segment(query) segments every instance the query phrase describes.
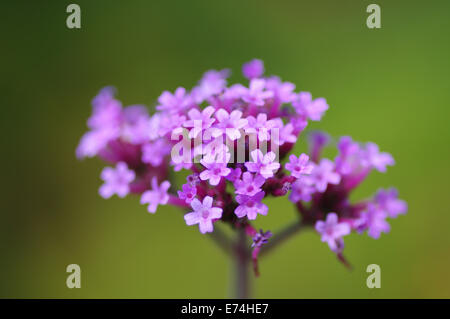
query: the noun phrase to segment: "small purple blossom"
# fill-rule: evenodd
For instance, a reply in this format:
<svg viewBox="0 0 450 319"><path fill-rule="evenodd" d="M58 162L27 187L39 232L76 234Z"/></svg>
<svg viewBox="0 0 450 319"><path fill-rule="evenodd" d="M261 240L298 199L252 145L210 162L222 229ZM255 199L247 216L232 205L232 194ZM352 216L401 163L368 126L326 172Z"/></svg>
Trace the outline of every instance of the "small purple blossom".
<svg viewBox="0 0 450 319"><path fill-rule="evenodd" d="M309 153L310 153L312 161L317 162L321 154L322 150L330 141L330 137L327 133L320 131L312 131L312 132L308 134Z"/></svg>
<svg viewBox="0 0 450 319"><path fill-rule="evenodd" d="M148 212L155 213L157 209L158 205L164 205L168 203L169 199L168 190L170 187L170 181L163 181L158 187L158 182L156 177L153 177L151 183L152 189L144 192L141 197L141 204L148 204Z"/></svg>
<svg viewBox="0 0 450 319"><path fill-rule="evenodd" d="M307 202L311 201L312 197L312 196L316 191L315 187L313 186L302 178L301 179L297 179L291 186L291 190L292 190L289 196L289 200L294 203L296 203L301 200Z"/></svg>
<svg viewBox="0 0 450 319"><path fill-rule="evenodd" d="M235 210L235 214L240 218L246 216L250 220L256 219L258 213L262 215L267 215L268 207L260 201L265 197L265 193L261 191L253 196L241 195L236 195L236 201L240 204Z"/></svg>
<svg viewBox="0 0 450 319"><path fill-rule="evenodd" d="M317 166L315 164L310 176L304 177L312 184L314 184L318 192L324 192L329 184L337 185L341 181L341 177L335 170L335 164L331 160L324 158L320 162Z"/></svg>
<svg viewBox="0 0 450 319"><path fill-rule="evenodd" d="M408 207L406 202L402 200L398 199L398 191L394 188L387 189L389 190L380 189L375 196L375 201L379 208L387 213L388 216L392 218L396 218L397 216L402 214L406 214Z"/></svg>
<svg viewBox="0 0 450 319"><path fill-rule="evenodd" d="M307 175L311 173L314 167L310 162L309 164L309 156L303 153L297 158L293 153L289 158L290 162L285 164L285 166L286 170L290 171L292 176L299 178L303 175Z"/></svg>
<svg viewBox="0 0 450 319"><path fill-rule="evenodd" d="M156 108L160 111L176 112L181 111L187 108L191 104L191 100L189 96L186 92L185 88L181 87L176 89L174 95L168 91L164 91L158 99L159 104Z"/></svg>
<svg viewBox="0 0 450 319"><path fill-rule="evenodd" d="M242 179L239 179L235 181L234 185L236 189L236 193L242 195L253 196L257 193L261 191L261 187L265 182L265 178L258 174L254 175L249 172L245 172L242 176Z"/></svg>
<svg viewBox="0 0 450 319"><path fill-rule="evenodd" d="M292 103L298 114L304 118L308 118L313 121L320 121L322 116L329 107L324 98L318 98L313 101L311 93L307 92L300 92L297 96L293 103Z"/></svg>
<svg viewBox="0 0 450 319"><path fill-rule="evenodd" d="M290 143L294 144L297 140L297 136L295 133L295 129L293 124L291 123L284 125L281 119L274 119L275 124L274 128L278 128L278 139L274 138L273 143L280 146L284 144L285 143ZM272 128L272 134L275 134L274 130Z"/></svg>
<svg viewBox="0 0 450 319"><path fill-rule="evenodd" d="M284 103L290 103L296 98L296 94L294 92L296 86L292 83L288 82L282 82L279 77L275 76L271 76L270 78L266 79L266 89L273 92L274 96L275 103L281 104Z"/></svg>
<svg viewBox="0 0 450 319"><path fill-rule="evenodd" d="M99 192L102 197L106 199L110 197L115 194L122 198L126 196L129 192L129 185L135 178L135 171L128 169L127 163L122 162L118 162L115 168L107 167L102 170L101 177L105 183L100 187Z"/></svg>
<svg viewBox="0 0 450 319"><path fill-rule="evenodd" d="M241 136L240 130L244 128L248 123L247 119L242 119L242 112L238 110L235 110L230 113L223 109L219 109L215 114L217 122L214 126L216 129L216 134L213 133L213 136L216 137L222 135L224 132L232 141L240 138Z"/></svg>
<svg viewBox="0 0 450 319"><path fill-rule="evenodd" d="M249 79L258 78L262 76L264 72L264 62L258 59L254 59L249 62L244 64L242 68L242 72L245 77Z"/></svg>
<svg viewBox="0 0 450 319"><path fill-rule="evenodd" d="M245 165L249 172L258 173L264 177L264 178L268 178L273 176L275 171L276 171L280 168L280 164L278 162L274 162L276 158L276 154L273 152L269 152L265 155L258 149L251 152L251 156L254 162L246 162Z"/></svg>
<svg viewBox="0 0 450 319"><path fill-rule="evenodd" d="M369 236L375 239L379 238L382 232L387 233L390 231L390 226L386 219L388 216L387 212L382 210L372 203L369 203L366 210L361 213L360 219L356 221L356 226L359 232L366 230Z"/></svg>
<svg viewBox="0 0 450 319"><path fill-rule="evenodd" d="M207 195L203 200L203 202L201 202L196 198L191 201L191 206L194 211L188 213L184 215L185 223L190 226L195 224L199 224L199 229L202 234L213 231L213 220L222 218L222 209L217 207L212 207L213 198Z"/></svg>
<svg viewBox="0 0 450 319"><path fill-rule="evenodd" d="M272 235L273 234L269 231L263 232L262 228L261 230L252 237L253 242L251 246L252 247L261 247L268 242L268 241Z"/></svg>
<svg viewBox="0 0 450 319"><path fill-rule="evenodd" d="M263 90L265 89L265 80L263 79L251 79L249 88L246 93L242 98L245 102L254 105L259 106L263 106L265 102L265 100L270 98L274 96L272 91Z"/></svg>
<svg viewBox="0 0 450 319"><path fill-rule="evenodd" d="M190 138L195 138L204 130L210 128L212 124L217 120L211 117L215 111L215 108L212 106L208 106L200 112L198 109L191 109L188 113L189 119L184 123L184 127L191 128L189 135Z"/></svg>
<svg viewBox="0 0 450 319"><path fill-rule="evenodd" d="M332 251L336 253L341 253L344 247L344 243L342 237L349 234L351 230L350 225L345 222L338 222L338 217L336 213L332 212L328 213L325 221L317 221L315 225L315 229L321 236L321 241L327 243Z"/></svg>
<svg viewBox="0 0 450 319"><path fill-rule="evenodd" d="M204 160L201 160L201 164L206 168L205 170L201 172L199 176L201 180L209 180L210 185L214 186L218 185L221 179L221 178L226 176L231 172L231 168L227 168L227 164L225 163L219 163L213 162L211 163Z"/></svg>
<svg viewBox="0 0 450 319"><path fill-rule="evenodd" d="M379 148L377 147L379 146L374 143L367 143L366 146L366 157L365 159L367 164L374 168L380 172L386 172L386 166L391 166L395 164L395 162L393 158L389 153L383 152L379 152Z"/></svg>
<svg viewBox="0 0 450 319"><path fill-rule="evenodd" d="M240 179L242 173L242 169L239 167L230 170L232 171L226 177L227 180L234 183L235 181Z"/></svg>
<svg viewBox="0 0 450 319"><path fill-rule="evenodd" d="M263 141L270 140L270 136L269 131L277 125L275 124L277 124L275 120L267 120L267 114L263 113L260 113L256 118L252 116L247 117L248 123L248 124L245 128L246 133L253 134L257 134L258 139L259 141Z"/></svg>
<svg viewBox="0 0 450 319"><path fill-rule="evenodd" d="M171 147L167 142L168 141L161 139L146 144L142 146L142 162L150 164L153 166L160 166L166 156L170 153Z"/></svg>
<svg viewBox="0 0 450 319"><path fill-rule="evenodd" d="M189 183L182 185L182 190L177 192L180 199L185 200L186 203L190 204L195 197L197 193L197 188L191 184Z"/></svg>

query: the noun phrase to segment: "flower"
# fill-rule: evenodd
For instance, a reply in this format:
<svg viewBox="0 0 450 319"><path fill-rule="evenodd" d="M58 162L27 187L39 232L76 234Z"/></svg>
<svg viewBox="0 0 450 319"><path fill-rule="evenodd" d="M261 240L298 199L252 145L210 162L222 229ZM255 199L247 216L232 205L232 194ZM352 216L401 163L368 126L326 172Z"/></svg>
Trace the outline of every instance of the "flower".
<svg viewBox="0 0 450 319"><path fill-rule="evenodd" d="M251 155L253 162L246 162L245 165L247 169L251 172L258 173L264 177L264 178L268 178L273 176L275 171L280 168L280 164L274 161L277 155L273 152L269 152L265 155L258 149L257 149L253 151L252 150Z"/></svg>
<svg viewBox="0 0 450 319"><path fill-rule="evenodd" d="M151 183L153 189L144 192L141 197L141 204L148 204L148 212L155 213L158 205L164 205L168 203L169 199L168 190L170 187L170 181L164 181L158 186L157 178L153 176Z"/></svg>
<svg viewBox="0 0 450 319"><path fill-rule="evenodd" d="M270 236L270 232L256 231L252 221L260 214L265 216L269 209L263 202L265 198L287 196L299 212L303 226L314 225L321 237L337 255L339 260L349 265L342 254L344 246L343 237L353 231L360 233L367 232L370 237L379 238L382 233L391 230L387 220L406 213L408 207L405 201L399 199L397 189L379 189L372 199L353 202L351 193L373 171L385 172L395 161L389 153L381 152L376 144L355 142L350 136L341 137L337 145L337 156L332 160L322 157L322 150L331 138L326 133L314 132L308 136L309 152L299 156L290 153L311 121L320 121L329 106L324 98L313 99L310 92L298 91L293 83L283 81L277 76L264 77L264 62L254 59L241 67L247 83L226 83L230 73L228 69L207 71L191 90L179 86L174 92L164 91L158 98L156 109L150 113L144 105L125 106L116 97L115 88L109 87L102 89L92 101L92 113L87 122L88 131L83 135L76 150L76 156L80 158L96 156L116 166L104 168L101 174L104 183L98 191L104 199L116 195L123 197L129 193L142 194L140 201L153 214L159 205L169 204L185 209L191 206L193 210L184 216L187 225L199 224L200 233L213 232L213 223L220 220L253 240L251 255L254 271L258 274L258 255ZM167 179L182 169L188 170L187 182L175 194L169 193L170 184ZM279 161L288 158L283 166Z"/></svg>
<svg viewBox="0 0 450 319"><path fill-rule="evenodd" d="M320 121L322 116L329 107L324 98L318 98L313 101L311 93L307 92L300 92L295 99L292 104L296 110L299 115L305 118L309 118L311 120L316 121Z"/></svg>
<svg viewBox="0 0 450 319"><path fill-rule="evenodd" d="M269 239L272 235L273 234L269 231L263 232L262 228L261 230L252 237L253 242L251 247L260 247L268 242Z"/></svg>
<svg viewBox="0 0 450 319"><path fill-rule="evenodd" d="M122 162L117 163L116 168L107 167L102 170L101 177L105 182L100 188L99 191L100 195L104 198L109 198L115 194L122 198L126 196L129 192L129 185L135 178L135 171L128 169L127 163Z"/></svg>
<svg viewBox="0 0 450 319"><path fill-rule="evenodd" d="M366 210L361 213L361 217L355 223L357 228L360 233L367 230L369 236L375 239L379 238L382 232L387 233L390 231L390 226L386 219L389 216L386 212L380 209L375 205L373 203L369 203Z"/></svg>
<svg viewBox="0 0 450 319"><path fill-rule="evenodd" d="M308 164L309 158L309 156L303 153L297 158L293 153L289 158L290 162L285 164L285 168L289 171L290 171L292 176L299 178L303 175L307 174L311 174L312 171L314 167L312 164Z"/></svg>
<svg viewBox="0 0 450 319"><path fill-rule="evenodd" d="M233 110L230 115L225 109L219 109L215 115L218 122L213 126L217 129L213 132L213 136L216 137L222 135L224 132L232 141L240 138L241 136L240 129L244 128L248 123L247 119L242 119L242 112L238 110Z"/></svg>
<svg viewBox="0 0 450 319"><path fill-rule="evenodd" d="M214 186L218 185L221 179L221 178L226 176L231 172L231 168L227 168L227 164L225 163L217 163L213 162L211 163L202 159L201 164L206 168L205 170L201 172L199 176L201 180L209 180L210 185Z"/></svg>
<svg viewBox="0 0 450 319"><path fill-rule="evenodd" d="M321 131L314 131L308 134L309 153L311 154L311 159L316 162L319 158L323 148L328 144L330 140L330 136L326 133Z"/></svg>
<svg viewBox="0 0 450 319"><path fill-rule="evenodd" d="M274 96L275 103L290 103L295 99L296 95L294 92L295 88L295 84L288 82L282 82L278 76L272 76L266 79L266 89L273 92Z"/></svg>
<svg viewBox="0 0 450 319"><path fill-rule="evenodd" d="M315 187L310 184L302 178L303 179L297 179L291 186L291 190L292 190L289 196L289 200L292 202L296 203L301 200L306 202L311 201L312 197L312 196L316 191Z"/></svg>
<svg viewBox="0 0 450 319"><path fill-rule="evenodd" d="M236 194L246 195L249 196L253 196L257 193L261 191L260 187L264 184L265 180L265 178L258 174L254 176L254 175L249 172L245 172L242 176L242 180L240 179L236 180L234 184L234 185L236 189Z"/></svg>
<svg viewBox="0 0 450 319"><path fill-rule="evenodd" d="M402 200L398 199L398 192L395 188L391 188L387 190L380 189L375 196L375 201L378 206L381 210L385 211L389 217L394 218L401 214L406 214L408 207L406 202Z"/></svg>
<svg viewBox="0 0 450 319"><path fill-rule="evenodd" d="M200 112L200 111L196 109L192 109L187 113L190 119L184 123L184 127L192 128L189 133L189 138L196 138L201 131L207 129L217 120L211 117L215 111L215 107L209 106Z"/></svg>
<svg viewBox="0 0 450 319"><path fill-rule="evenodd" d="M395 164L395 162L393 158L389 153L383 152L379 152L379 150L378 146L374 143L367 143L366 146L366 151L365 155L366 155L365 159L366 163L380 172L386 172L386 166L391 166Z"/></svg>
<svg viewBox="0 0 450 319"><path fill-rule="evenodd" d="M170 145L168 144L166 140L159 139L157 140L146 144L142 146L142 162L150 164L153 166L160 166L166 156L170 153L171 149Z"/></svg>
<svg viewBox="0 0 450 319"><path fill-rule="evenodd" d="M194 87L191 92L191 96L192 96L196 103L201 103L209 98L214 95L222 92L225 88L227 83L226 78L229 77L230 73L228 69L225 69L220 71L212 70L206 72L200 81L198 86Z"/></svg>
<svg viewBox="0 0 450 319"><path fill-rule="evenodd" d="M197 193L197 188L191 184L189 183L182 185L182 191L177 191L179 198L185 200L186 203L191 203Z"/></svg>
<svg viewBox="0 0 450 319"><path fill-rule="evenodd" d="M284 125L281 119L274 119L275 124L274 128L275 128L279 129L278 134L278 138L274 138L276 137L274 135L272 136L273 140L272 140L275 144L280 146L287 142L288 143L295 143L297 140L297 136L295 133L295 129L293 124L291 123ZM272 134L274 134L273 128L272 130Z"/></svg>
<svg viewBox="0 0 450 319"><path fill-rule="evenodd" d="M267 215L268 207L260 201L264 198L265 194L262 190L253 196L243 195L236 195L236 201L240 204L235 210L235 214L240 218L246 216L250 220L256 219L258 213L262 215Z"/></svg>
<svg viewBox="0 0 450 319"><path fill-rule="evenodd" d="M156 108L161 111L166 111L174 113L175 112L181 111L188 107L191 103L190 97L186 94L186 90L182 87L178 87L173 95L168 91L164 91L158 99L159 104Z"/></svg>
<svg viewBox="0 0 450 319"><path fill-rule="evenodd" d="M263 79L251 79L249 88L246 93L246 94L243 95L242 99L247 103L255 105L260 106L264 105L266 99L273 97L273 92L271 91L264 90L265 86L265 80Z"/></svg>
<svg viewBox="0 0 450 319"><path fill-rule="evenodd" d="M343 249L344 245L342 237L349 234L351 230L350 225L344 222L338 222L338 217L335 212L328 213L325 221L317 221L315 225L315 229L321 236L321 241L327 243L332 251L336 253L340 253Z"/></svg>
<svg viewBox="0 0 450 319"><path fill-rule="evenodd" d="M340 183L341 177L338 173L335 172L335 164L331 160L323 158L318 165L314 165L310 176L307 177L309 182L314 185L318 192L324 192L326 189L328 184L332 184L336 185Z"/></svg>
<svg viewBox="0 0 450 319"><path fill-rule="evenodd" d="M263 75L264 71L264 62L258 59L254 59L249 62L244 64L242 68L242 72L245 77L249 79L261 77Z"/></svg>
<svg viewBox="0 0 450 319"><path fill-rule="evenodd" d="M201 202L196 198L191 201L191 206L194 211L188 213L184 215L185 223L190 226L195 224L199 224L199 229L202 234L213 231L213 220L222 218L222 209L217 207L212 207L213 198L207 195L203 200L203 202Z"/></svg>
<svg viewBox="0 0 450 319"><path fill-rule="evenodd" d="M256 118L252 116L247 117L248 124L245 128L246 133L254 134L258 134L257 135L259 141L263 141L270 140L270 138L269 131L276 126L276 121L272 120L267 120L267 114L263 113L260 113Z"/></svg>

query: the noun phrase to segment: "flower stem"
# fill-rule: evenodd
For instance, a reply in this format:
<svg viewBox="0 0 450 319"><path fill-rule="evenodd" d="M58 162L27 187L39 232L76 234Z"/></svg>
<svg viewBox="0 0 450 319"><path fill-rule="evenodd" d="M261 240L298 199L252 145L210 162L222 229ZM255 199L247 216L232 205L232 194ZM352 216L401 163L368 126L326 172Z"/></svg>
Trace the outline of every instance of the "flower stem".
<svg viewBox="0 0 450 319"><path fill-rule="evenodd" d="M237 240L236 244L234 248L233 260L235 269L234 270L234 277L235 281L234 286L234 297L240 299L245 299L249 298L250 294L250 251L247 244L247 237L244 228L237 228Z"/></svg>

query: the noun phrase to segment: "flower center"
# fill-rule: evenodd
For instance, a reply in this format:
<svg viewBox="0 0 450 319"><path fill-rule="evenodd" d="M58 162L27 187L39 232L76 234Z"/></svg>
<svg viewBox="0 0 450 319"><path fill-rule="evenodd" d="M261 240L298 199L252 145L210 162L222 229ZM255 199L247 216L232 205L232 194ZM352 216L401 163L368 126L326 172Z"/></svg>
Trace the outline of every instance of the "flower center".
<svg viewBox="0 0 450 319"><path fill-rule="evenodd" d="M255 203L254 201L250 200L246 203L246 206L250 208L254 207Z"/></svg>
<svg viewBox="0 0 450 319"><path fill-rule="evenodd" d="M203 210L202 213L202 218L207 219L208 219L209 215L209 211L207 210Z"/></svg>
<svg viewBox="0 0 450 319"><path fill-rule="evenodd" d="M252 192L254 189L255 188L251 185L247 187L247 192Z"/></svg>

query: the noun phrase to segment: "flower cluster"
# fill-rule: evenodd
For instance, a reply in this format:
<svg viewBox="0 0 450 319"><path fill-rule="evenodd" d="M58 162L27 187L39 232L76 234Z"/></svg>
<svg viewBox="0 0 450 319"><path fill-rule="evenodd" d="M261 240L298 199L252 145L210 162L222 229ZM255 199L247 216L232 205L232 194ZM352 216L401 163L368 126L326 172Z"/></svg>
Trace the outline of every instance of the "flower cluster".
<svg viewBox="0 0 450 319"><path fill-rule="evenodd" d="M155 213L159 205L174 205L187 210L184 218L187 225L198 225L201 233L213 232L215 223L220 221L245 230L253 240L253 259L256 263L258 252L269 239L271 232L257 232L250 223L261 215L267 215L269 210L263 200L269 196L286 196L296 205L304 223L314 226L321 237L337 255L341 255L343 247L342 237L354 230L359 233L367 231L370 236L377 238L389 229L386 219L406 212L406 204L397 198L396 190L380 190L373 199L354 204L349 203L348 195L373 169L383 172L395 162L389 154L380 152L375 144L369 143L363 146L344 136L338 143L339 154L334 161L320 157L321 151L328 141L327 135L315 132L309 136L310 154L289 154L309 121L320 121L329 106L324 98L313 99L309 92L296 92L294 83L286 82L275 76L264 76L264 63L256 59L244 64L242 71L249 84L228 84L229 70L213 70L206 72L196 86L189 90L179 86L174 92L164 91L158 98L155 112L151 115L143 105L124 106L115 96L115 90L110 87L103 88L92 102L93 106L92 114L87 123L89 130L82 138L76 152L78 158L97 156L116 167L106 167L100 176L105 182L98 191L102 197L108 198L115 194L121 198L132 192L141 196L141 203L147 205L149 213ZM191 172L185 183L177 187L169 182L169 171L187 170Z"/></svg>

